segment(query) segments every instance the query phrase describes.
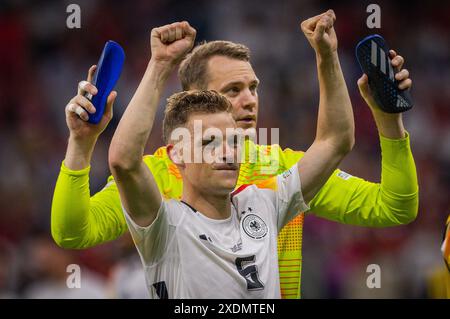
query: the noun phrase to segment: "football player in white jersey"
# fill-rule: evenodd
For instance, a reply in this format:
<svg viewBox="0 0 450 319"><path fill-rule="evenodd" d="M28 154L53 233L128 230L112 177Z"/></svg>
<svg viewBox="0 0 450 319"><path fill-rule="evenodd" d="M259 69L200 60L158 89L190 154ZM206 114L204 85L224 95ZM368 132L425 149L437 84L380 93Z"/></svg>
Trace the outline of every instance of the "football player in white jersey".
<svg viewBox="0 0 450 319"><path fill-rule="evenodd" d="M186 21L151 30L152 58L144 76L117 128L109 149L109 164L119 189L122 205L129 228L144 264L148 289L152 298L280 298L280 291L277 260L277 232L298 213L308 209L308 203L325 182L354 144L354 123L350 99L337 57L335 37L331 36L335 17L332 11L306 21L302 27L311 32L305 32L311 44L330 54L318 60L319 84L321 88L316 138L302 159L284 174L268 180L264 189L245 185L233 192L238 178L240 157L235 123L231 114L231 104L226 98L213 91L194 91L175 94L168 100L163 125L164 136L170 158L179 169L183 183L182 201L163 199L150 171L142 159L145 146L151 130L163 85L169 74L174 55L181 55L191 49L195 32ZM329 72L335 76L331 77L323 76Z"/></svg>

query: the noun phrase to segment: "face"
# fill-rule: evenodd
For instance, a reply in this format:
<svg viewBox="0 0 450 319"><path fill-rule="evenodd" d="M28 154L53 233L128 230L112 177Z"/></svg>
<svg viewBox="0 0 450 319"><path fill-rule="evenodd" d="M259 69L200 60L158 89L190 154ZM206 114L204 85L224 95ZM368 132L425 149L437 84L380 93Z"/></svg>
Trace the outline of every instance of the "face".
<svg viewBox="0 0 450 319"><path fill-rule="evenodd" d="M258 97L257 90L259 82L249 62L242 61L221 56L213 56L208 62L208 81L207 89L216 91L226 96L233 106L232 113L233 117L236 121L237 127L241 128L245 130L251 128L256 128L258 107Z"/></svg>
<svg viewBox="0 0 450 319"><path fill-rule="evenodd" d="M177 165L183 178L184 187L194 188L197 192L220 195L228 195L235 187L239 173L239 164L237 160L239 155L238 144L238 137L235 131L236 125L231 114L226 112L211 114L194 114L190 116L186 126L189 132L189 138L183 137L183 140L191 141L187 145L185 142L176 144L170 149L175 149L178 156Z"/></svg>

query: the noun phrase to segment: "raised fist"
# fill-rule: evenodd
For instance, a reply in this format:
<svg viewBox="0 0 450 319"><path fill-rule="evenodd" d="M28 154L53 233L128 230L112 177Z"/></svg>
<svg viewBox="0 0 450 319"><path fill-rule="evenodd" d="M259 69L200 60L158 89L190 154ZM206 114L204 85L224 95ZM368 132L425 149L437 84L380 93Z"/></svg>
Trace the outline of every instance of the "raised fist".
<svg viewBox="0 0 450 319"><path fill-rule="evenodd" d="M172 65L178 64L192 48L194 44L196 34L196 30L190 26L188 22L184 21L182 22L178 22L152 29L151 34L151 44L152 60L159 62L168 63Z"/></svg>
<svg viewBox="0 0 450 319"><path fill-rule="evenodd" d="M333 26L336 19L336 16L333 10L329 10L326 12L306 20L301 23L301 28L309 42L318 55L327 56L333 53L337 50L338 43L335 31Z"/></svg>

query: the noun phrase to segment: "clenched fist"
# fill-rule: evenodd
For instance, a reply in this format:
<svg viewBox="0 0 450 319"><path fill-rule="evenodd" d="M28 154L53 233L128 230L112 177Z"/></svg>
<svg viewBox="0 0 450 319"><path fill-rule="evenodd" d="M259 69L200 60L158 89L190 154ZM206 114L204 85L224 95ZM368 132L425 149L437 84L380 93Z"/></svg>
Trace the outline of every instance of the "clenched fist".
<svg viewBox="0 0 450 319"><path fill-rule="evenodd" d="M194 44L196 34L196 30L190 26L188 22L184 21L174 23L153 29L151 33L151 49L152 55L151 59L155 62L167 63L173 66L179 63L192 48Z"/></svg>
<svg viewBox="0 0 450 319"><path fill-rule="evenodd" d="M329 10L326 12L306 20L301 23L301 28L306 37L311 45L318 55L325 57L330 55L334 53L337 49L338 43L335 31L333 26L336 19L336 16L333 10Z"/></svg>

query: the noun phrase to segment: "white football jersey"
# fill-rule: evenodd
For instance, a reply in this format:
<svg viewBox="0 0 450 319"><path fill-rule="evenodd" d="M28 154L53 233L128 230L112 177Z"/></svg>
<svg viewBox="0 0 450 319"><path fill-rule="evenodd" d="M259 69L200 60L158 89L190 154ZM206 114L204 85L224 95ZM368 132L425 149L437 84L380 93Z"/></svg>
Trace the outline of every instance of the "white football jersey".
<svg viewBox="0 0 450 319"><path fill-rule="evenodd" d="M231 194L232 208L231 216L224 220L210 219L187 204L176 200L163 201L156 218L150 226L144 227L138 226L124 210L126 219L131 233L144 265L150 298L281 298L280 291L277 249L277 237L279 230L299 213L309 209L303 200L297 164L289 170L269 181L270 188L261 189L253 185L243 185Z"/></svg>

